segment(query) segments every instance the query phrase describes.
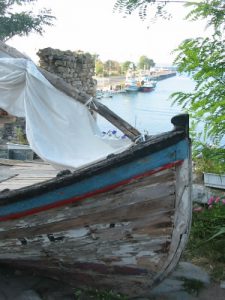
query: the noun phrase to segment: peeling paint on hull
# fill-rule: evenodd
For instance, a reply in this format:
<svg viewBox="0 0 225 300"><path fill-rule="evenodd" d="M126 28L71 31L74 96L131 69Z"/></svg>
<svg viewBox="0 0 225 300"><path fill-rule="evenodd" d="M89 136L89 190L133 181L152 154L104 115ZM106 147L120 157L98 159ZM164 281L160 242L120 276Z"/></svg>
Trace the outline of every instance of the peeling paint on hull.
<svg viewBox="0 0 225 300"><path fill-rule="evenodd" d="M190 142L184 130L177 130L155 137L125 152L61 178L56 178L50 181L0 195L0 262L20 267L33 268L46 275L73 283L81 287L95 287L103 289L111 289L126 294L131 298L147 295L152 287L163 279L176 265L187 240L191 217L191 197Z"/></svg>

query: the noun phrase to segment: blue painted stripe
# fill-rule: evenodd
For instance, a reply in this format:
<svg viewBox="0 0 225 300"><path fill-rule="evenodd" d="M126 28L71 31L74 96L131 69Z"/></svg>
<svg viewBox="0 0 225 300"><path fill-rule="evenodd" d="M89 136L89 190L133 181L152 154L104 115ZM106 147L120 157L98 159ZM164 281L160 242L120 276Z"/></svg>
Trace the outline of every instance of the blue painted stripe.
<svg viewBox="0 0 225 300"><path fill-rule="evenodd" d="M155 153L146 156L129 163L107 171L89 178L85 179L79 183L75 183L65 187L60 188L42 195L33 197L25 200L26 201L19 201L9 205L0 208L0 216L6 216L10 214L14 214L55 203L62 200L83 195L103 188L118 183L122 181L147 172L154 169L173 162L186 159L189 154L189 145L187 140L183 140L174 145Z"/></svg>

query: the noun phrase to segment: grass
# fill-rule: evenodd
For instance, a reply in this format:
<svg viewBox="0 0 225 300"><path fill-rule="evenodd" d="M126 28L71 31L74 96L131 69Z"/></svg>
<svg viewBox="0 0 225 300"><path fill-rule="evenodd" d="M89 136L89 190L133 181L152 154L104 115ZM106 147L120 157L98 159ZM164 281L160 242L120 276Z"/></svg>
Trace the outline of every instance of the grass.
<svg viewBox="0 0 225 300"><path fill-rule="evenodd" d="M218 197L212 197L206 205L200 206L194 209L193 214L192 227L190 235L188 244L184 253L184 259L188 260L195 264L205 268L209 273L214 281L225 280L225 211L225 200Z"/></svg>
<svg viewBox="0 0 225 300"><path fill-rule="evenodd" d="M125 296L117 293L115 293L112 291L100 291L96 289L87 289L85 290L77 289L75 292L76 299L79 300L101 300L127 300L129 299Z"/></svg>
<svg viewBox="0 0 225 300"><path fill-rule="evenodd" d="M195 279L181 278L183 282L183 286L185 290L186 291L190 294L195 295L193 296L198 296L199 292L201 291L204 286L204 283L200 281Z"/></svg>

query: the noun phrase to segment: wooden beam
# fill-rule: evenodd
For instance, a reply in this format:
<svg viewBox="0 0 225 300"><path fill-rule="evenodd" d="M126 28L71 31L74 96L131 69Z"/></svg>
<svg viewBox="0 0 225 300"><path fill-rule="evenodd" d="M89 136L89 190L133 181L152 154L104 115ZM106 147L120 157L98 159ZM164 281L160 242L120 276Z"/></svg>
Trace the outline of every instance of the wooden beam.
<svg viewBox="0 0 225 300"><path fill-rule="evenodd" d="M89 109L96 112L102 116L119 129L129 138L133 141L137 140L141 135L139 131L116 114L104 105L100 103L94 98L88 105ZM83 104L85 104L89 101L91 97L81 90L79 90L73 86L69 84L60 77L45 70L39 67L38 68L39 70L48 81L55 87L59 90ZM30 58L20 52L14 48L7 45L0 40L0 51L13 58L22 58L28 59Z"/></svg>

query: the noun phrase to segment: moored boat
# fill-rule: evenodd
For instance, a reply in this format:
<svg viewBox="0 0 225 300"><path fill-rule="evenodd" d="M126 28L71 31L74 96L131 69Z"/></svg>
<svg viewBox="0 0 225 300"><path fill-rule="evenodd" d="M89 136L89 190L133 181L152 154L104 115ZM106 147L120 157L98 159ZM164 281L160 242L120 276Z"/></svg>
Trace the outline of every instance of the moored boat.
<svg viewBox="0 0 225 300"><path fill-rule="evenodd" d="M176 265L187 242L191 219L191 168L188 114L172 117L174 130L153 136L142 136L130 126L125 126L133 142L130 147L118 153L113 153L95 162L90 163L71 172L67 171L60 172L57 176L49 180L14 190L3 190L0 195L0 262L6 264L35 270L45 275L64 280L82 288L89 287L114 290L128 295L129 299L148 295L152 287L162 281Z"/></svg>
<svg viewBox="0 0 225 300"><path fill-rule="evenodd" d="M138 84L136 78L131 78L127 77L125 83L125 91L130 92L137 92L139 89Z"/></svg>
<svg viewBox="0 0 225 300"><path fill-rule="evenodd" d="M134 71L134 67L131 63L131 65L128 70L126 75L125 84L125 91L130 92L137 92L139 90L138 81L136 77L135 70Z"/></svg>
<svg viewBox="0 0 225 300"><path fill-rule="evenodd" d="M139 91L142 92L151 92L156 86L156 82L152 80L149 76L142 76L139 81Z"/></svg>

